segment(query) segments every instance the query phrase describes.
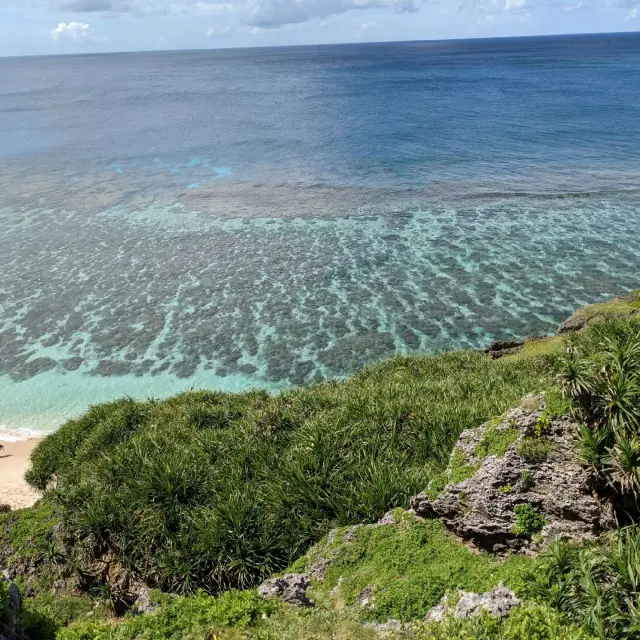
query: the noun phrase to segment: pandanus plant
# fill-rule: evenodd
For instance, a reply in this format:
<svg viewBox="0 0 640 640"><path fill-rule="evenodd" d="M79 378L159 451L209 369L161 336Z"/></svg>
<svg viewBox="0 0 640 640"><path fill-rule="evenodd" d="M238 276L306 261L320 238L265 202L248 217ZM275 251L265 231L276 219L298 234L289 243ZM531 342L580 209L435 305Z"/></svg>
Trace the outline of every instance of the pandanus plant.
<svg viewBox="0 0 640 640"><path fill-rule="evenodd" d="M608 320L594 326L583 336L573 335L565 342L565 354L558 360L559 376L564 394L572 399L575 414L580 424L577 445L583 463L602 476L618 492L640 498L640 323L632 321Z"/></svg>

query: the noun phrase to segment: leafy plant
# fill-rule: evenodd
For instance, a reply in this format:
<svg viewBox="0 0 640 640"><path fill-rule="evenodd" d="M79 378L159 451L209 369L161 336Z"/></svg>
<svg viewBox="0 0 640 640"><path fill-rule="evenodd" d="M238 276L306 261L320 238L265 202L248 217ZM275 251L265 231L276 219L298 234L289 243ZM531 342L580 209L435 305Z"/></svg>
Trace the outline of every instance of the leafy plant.
<svg viewBox="0 0 640 640"><path fill-rule="evenodd" d="M525 492L528 491L535 486L535 483L533 475L530 470L524 470L521 475L520 480L521 489Z"/></svg>
<svg viewBox="0 0 640 640"><path fill-rule="evenodd" d="M492 455L503 457L510 445L514 443L518 438L520 434L518 429L514 426L510 425L503 429L499 429L497 425L490 424L487 428L483 438L476 448L475 453L478 457L482 459Z"/></svg>
<svg viewBox="0 0 640 640"><path fill-rule="evenodd" d="M530 537L543 529L546 523L544 518L533 506L528 503L525 503L514 506L515 524L512 531L516 535L521 535Z"/></svg>
<svg viewBox="0 0 640 640"><path fill-rule="evenodd" d="M557 366L564 393L574 402L574 413L582 424L578 436L578 447L583 463L590 467L620 493L638 497L640 493L640 322L609 319L596 324L581 338L573 338L566 346L564 357L558 360Z"/></svg>
<svg viewBox="0 0 640 640"><path fill-rule="evenodd" d="M531 586L531 591L538 597L585 626L594 636L603 640L628 640L639 637L640 625L640 529L634 526L616 531L603 546L591 546L580 548L559 541L553 544L538 575L537 579Z"/></svg>
<svg viewBox="0 0 640 640"><path fill-rule="evenodd" d="M518 443L517 450L520 456L525 460L529 462L541 462L547 459L548 456L553 449L553 442L535 437L525 437Z"/></svg>
<svg viewBox="0 0 640 640"><path fill-rule="evenodd" d="M441 623L428 624L416 633L416 640L579 640L590 640L591 636L578 625L567 620L565 616L550 608L538 605L527 605L515 609L505 621L485 615L470 619L448 619Z"/></svg>

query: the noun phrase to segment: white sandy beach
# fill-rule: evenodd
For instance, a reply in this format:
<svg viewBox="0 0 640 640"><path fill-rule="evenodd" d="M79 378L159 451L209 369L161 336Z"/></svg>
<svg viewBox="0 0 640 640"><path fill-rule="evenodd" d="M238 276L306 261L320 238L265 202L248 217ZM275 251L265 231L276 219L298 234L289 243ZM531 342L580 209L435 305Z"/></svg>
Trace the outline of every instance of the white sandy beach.
<svg viewBox="0 0 640 640"><path fill-rule="evenodd" d="M25 508L33 505L38 498L38 494L29 487L24 479L24 475L29 466L29 460L31 452L40 441L40 439L34 438L29 440L11 441L0 440L0 444L4 447L0 452L0 504L8 504L13 509Z"/></svg>

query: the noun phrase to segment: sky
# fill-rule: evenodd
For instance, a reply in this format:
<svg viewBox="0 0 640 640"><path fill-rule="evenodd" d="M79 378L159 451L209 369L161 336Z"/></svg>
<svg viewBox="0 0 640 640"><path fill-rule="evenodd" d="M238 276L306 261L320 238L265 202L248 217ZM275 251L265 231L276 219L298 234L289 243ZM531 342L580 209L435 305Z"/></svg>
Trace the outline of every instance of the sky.
<svg viewBox="0 0 640 640"><path fill-rule="evenodd" d="M0 56L84 53L94 52L242 47L378 41L420 40L547 34L640 31L640 0L0 0Z"/></svg>

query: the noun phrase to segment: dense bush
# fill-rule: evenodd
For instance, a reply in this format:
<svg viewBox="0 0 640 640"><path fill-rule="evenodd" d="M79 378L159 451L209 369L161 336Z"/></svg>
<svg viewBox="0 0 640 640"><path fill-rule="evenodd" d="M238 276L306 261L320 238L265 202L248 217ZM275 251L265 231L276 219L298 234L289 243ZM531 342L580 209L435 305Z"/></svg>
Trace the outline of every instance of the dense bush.
<svg viewBox="0 0 640 640"><path fill-rule="evenodd" d="M581 549L559 541L552 547L543 569L531 591L548 603L583 625L598 638L604 640L629 640L640 637L640 529L635 526L617 531L604 546L591 546Z"/></svg>
<svg viewBox="0 0 640 640"><path fill-rule="evenodd" d="M406 504L411 495L425 487L433 469L441 469L459 432L513 406L524 393L541 389L549 383L538 360L495 362L474 352L453 352L437 356L397 358L343 382L326 383L272 397L262 391L238 395L208 392L189 393L164 401L137 402L127 399L93 408L42 442L34 453L28 479L33 486L48 490L60 510L69 541L88 558L110 554L128 571L172 592L190 593L201 588L213 593L232 587L245 587L288 565L333 526L374 521L390 508Z"/></svg>
<svg viewBox="0 0 640 640"><path fill-rule="evenodd" d="M572 398L577 416L582 423L578 444L582 461L589 466L619 493L640 497L640 322L636 321L610 319L595 325L582 335L576 335L567 341L565 357L559 360L560 376L565 393Z"/></svg>

